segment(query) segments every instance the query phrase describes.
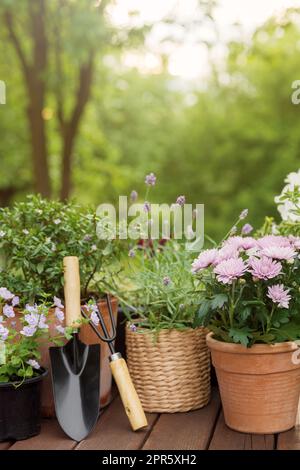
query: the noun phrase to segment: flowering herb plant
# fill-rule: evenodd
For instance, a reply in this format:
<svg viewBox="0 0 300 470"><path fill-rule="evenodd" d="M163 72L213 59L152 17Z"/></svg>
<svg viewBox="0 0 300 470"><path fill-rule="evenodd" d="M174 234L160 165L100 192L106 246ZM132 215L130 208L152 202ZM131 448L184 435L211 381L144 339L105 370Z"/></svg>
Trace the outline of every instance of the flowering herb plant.
<svg viewBox="0 0 300 470"><path fill-rule="evenodd" d="M113 240L102 240L97 237L96 228L99 219L93 210L84 208L72 202L66 204L56 201L49 201L38 196L29 196L25 202L16 203L10 208L0 208L0 246L3 259L0 275L0 284L5 285L11 290L18 293L24 305L23 298L28 302L38 302L54 295L60 297L63 293L63 278L62 265L63 257L73 255L79 258L80 264L82 287L82 297L88 297L91 290L95 291L99 294L103 287L102 280L110 277L109 266L113 265L117 258L116 255L120 249L120 245Z"/></svg>
<svg viewBox="0 0 300 470"><path fill-rule="evenodd" d="M255 343L272 343L293 340L300 338L300 315L299 268L300 238L275 235L267 235L257 238L249 236L249 230L247 234L235 235L229 234L218 247L202 251L192 265L192 270L200 281L202 285L203 293L201 304L196 317L196 322L207 326L212 331L217 339L232 343L239 343L249 347ZM245 212L239 220L243 220Z"/></svg>
<svg viewBox="0 0 300 470"><path fill-rule="evenodd" d="M0 317L0 382L13 382L15 386L20 386L27 379L33 377L38 376L42 371L39 361L41 357L40 350L41 342L46 341L58 345L63 344L63 338L70 339L73 331L72 327L64 328L62 324L64 319L63 306L59 298L54 298L55 315L51 317L49 314L49 305L44 303L39 305L31 305L27 304L23 310L16 311L19 302L19 298L13 294L6 288L2 287L0 290L0 298L2 315ZM57 335L51 335L49 326L53 323L56 331Z"/></svg>

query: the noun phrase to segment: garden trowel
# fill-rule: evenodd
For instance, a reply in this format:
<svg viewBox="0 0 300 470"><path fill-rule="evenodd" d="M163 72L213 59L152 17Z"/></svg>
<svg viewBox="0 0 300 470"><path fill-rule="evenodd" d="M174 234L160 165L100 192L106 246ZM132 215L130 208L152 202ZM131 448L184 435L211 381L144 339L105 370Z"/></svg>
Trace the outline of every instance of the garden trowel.
<svg viewBox="0 0 300 470"><path fill-rule="evenodd" d="M79 331L81 318L79 259L75 257L64 257L64 282L66 326L75 328L72 338L67 344L61 347L50 347L50 353L54 399L57 418L61 427L68 436L77 441L84 439L90 433L97 421L99 414L100 357L100 344L86 345L79 340Z"/></svg>

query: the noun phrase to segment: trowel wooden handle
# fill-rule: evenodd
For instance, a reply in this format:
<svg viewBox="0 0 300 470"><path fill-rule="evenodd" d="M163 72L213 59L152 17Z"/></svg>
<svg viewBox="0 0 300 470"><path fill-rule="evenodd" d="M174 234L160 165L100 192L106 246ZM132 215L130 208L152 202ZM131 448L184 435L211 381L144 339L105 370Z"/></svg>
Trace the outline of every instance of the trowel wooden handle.
<svg viewBox="0 0 300 470"><path fill-rule="evenodd" d="M63 263L64 269L64 286L65 306L65 310L66 326L79 326L81 319L81 312L80 289L80 283L79 262L78 258L74 256L64 257Z"/></svg>
<svg viewBox="0 0 300 470"><path fill-rule="evenodd" d="M148 424L146 417L139 398L132 382L128 369L127 365L124 359L118 353L111 356L111 360L110 364L111 370L119 391L125 410L130 422L131 426L134 431L146 427Z"/></svg>

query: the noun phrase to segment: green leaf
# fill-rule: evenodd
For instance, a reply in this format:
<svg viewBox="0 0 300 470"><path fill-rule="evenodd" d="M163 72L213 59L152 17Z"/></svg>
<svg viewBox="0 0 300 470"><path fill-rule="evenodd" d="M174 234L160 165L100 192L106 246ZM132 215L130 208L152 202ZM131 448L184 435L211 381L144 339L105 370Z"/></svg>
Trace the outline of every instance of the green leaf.
<svg viewBox="0 0 300 470"><path fill-rule="evenodd" d="M235 343L239 343L247 347L249 343L249 339L253 338L253 336L250 329L246 327L244 327L240 329L232 328L229 331L229 337L232 338Z"/></svg>
<svg viewBox="0 0 300 470"><path fill-rule="evenodd" d="M225 294L218 294L214 296L211 301L211 308L212 310L216 310L223 307L226 302L228 302L228 296Z"/></svg>

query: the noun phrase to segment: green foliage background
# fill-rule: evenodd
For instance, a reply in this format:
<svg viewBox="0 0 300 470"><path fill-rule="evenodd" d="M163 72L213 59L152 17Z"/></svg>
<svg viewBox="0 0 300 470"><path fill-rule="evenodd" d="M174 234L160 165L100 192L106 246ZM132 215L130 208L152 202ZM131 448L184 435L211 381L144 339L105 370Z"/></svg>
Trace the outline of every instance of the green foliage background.
<svg viewBox="0 0 300 470"><path fill-rule="evenodd" d="M277 215L273 197L280 192L286 173L298 169L300 144L299 121L300 107L291 104L292 82L299 78L300 11L289 9L280 20L271 19L255 32L250 41L229 44L225 67L214 67L210 78L186 87L181 84L164 69L160 74L142 74L136 69L125 68L121 61L121 50L113 45L118 31L110 34L109 25L103 26L103 44L99 49L91 99L87 107L76 143L73 171L73 196L81 203L116 202L119 194L129 194L132 189L144 194L144 175L152 171L157 174L159 183L153 192L153 202L173 202L179 194L185 194L188 202L204 203L206 230L211 236L220 238L239 212L247 207L250 213L249 222L259 228L265 215ZM32 182L29 135L25 112L27 99L18 63L13 49L1 27L0 36L0 78L7 83L7 104L0 107L0 199L3 205L32 192ZM51 155L50 165L54 189L58 184L59 171L58 150L59 144L55 122L53 118L48 121L48 133ZM79 26L78 36L80 40L68 54L84 54L84 44L81 39L85 32L85 17L75 15ZM64 85L66 94L72 88L72 64L65 63L70 86ZM50 94L46 105L55 116L55 105ZM135 47L134 40L127 41L122 49ZM140 37L137 47L144 47ZM22 8L14 14L23 15ZM27 37L22 41L27 48ZM109 36L113 43L106 43Z"/></svg>

